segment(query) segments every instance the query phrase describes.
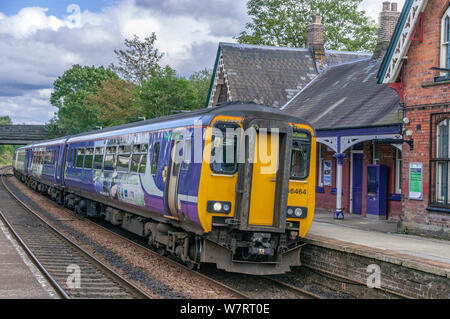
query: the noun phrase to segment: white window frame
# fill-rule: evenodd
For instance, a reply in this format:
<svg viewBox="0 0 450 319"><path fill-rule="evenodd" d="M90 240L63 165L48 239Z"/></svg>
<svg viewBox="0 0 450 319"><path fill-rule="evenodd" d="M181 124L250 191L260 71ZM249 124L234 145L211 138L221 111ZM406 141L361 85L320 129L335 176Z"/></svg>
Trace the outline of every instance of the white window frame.
<svg viewBox="0 0 450 319"><path fill-rule="evenodd" d="M448 124L450 120L446 119L438 123L436 131L436 158L450 158L450 139L448 135L450 134ZM444 203L445 199L444 190L444 186L448 187L447 188L447 202L450 198L450 184L448 180L450 176L450 166L447 167L447 182L443 179L445 163L436 163L436 175L435 194L436 198L435 199L437 203ZM446 132L447 130L447 156L442 154L443 150L441 150L441 140L440 129L441 125L447 127Z"/></svg>
<svg viewBox="0 0 450 319"><path fill-rule="evenodd" d="M395 162L396 167L395 184L395 193L397 194L401 194L402 192L402 179L401 181L402 173L402 152L400 149L396 148L395 147L396 152L396 156L395 158L396 164Z"/></svg>
<svg viewBox="0 0 450 319"><path fill-rule="evenodd" d="M378 144L375 143L371 145L373 145L373 146L372 162L373 165L377 165L379 161L379 157L377 157L377 155L379 156L379 152L377 151L379 151L377 147Z"/></svg>
<svg viewBox="0 0 450 319"><path fill-rule="evenodd" d="M319 187L323 187L323 162L322 149L322 145L321 143L317 143L318 145L318 165L319 163L318 185Z"/></svg>
<svg viewBox="0 0 450 319"><path fill-rule="evenodd" d="M445 21L448 16L450 22L450 7L449 7L442 17L441 20L441 46L440 67L443 68L450 68L450 65L447 65L447 61L449 52L448 53L449 47L449 43L450 39L447 39L448 35L448 30L446 30L446 25ZM448 74L444 72L440 74L442 75L441 76ZM450 23L449 21L449 25L450 27Z"/></svg>

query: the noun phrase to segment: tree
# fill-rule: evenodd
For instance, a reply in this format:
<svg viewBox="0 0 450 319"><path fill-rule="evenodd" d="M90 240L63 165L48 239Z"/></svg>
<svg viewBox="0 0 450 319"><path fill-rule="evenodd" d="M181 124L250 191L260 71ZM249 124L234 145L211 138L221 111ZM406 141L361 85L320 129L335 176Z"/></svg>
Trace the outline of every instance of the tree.
<svg viewBox="0 0 450 319"><path fill-rule="evenodd" d="M158 63L164 54L159 52L154 43L156 40L156 34L153 32L150 37L146 37L142 43L136 34L132 40L125 39L125 46L129 49L125 50L114 50L119 62L118 66L111 64L110 68L119 74L126 80L138 85L142 84L144 80L148 80L153 76L161 69Z"/></svg>
<svg viewBox="0 0 450 319"><path fill-rule="evenodd" d="M136 85L118 78L111 78L102 82L95 93L91 93L86 96L85 101L88 109L96 114L98 120L101 126L105 127L123 124L130 122L134 116L134 118L139 117L141 113L141 107L135 97Z"/></svg>
<svg viewBox="0 0 450 319"><path fill-rule="evenodd" d="M317 12L322 18L324 25L324 34L325 48L333 50L360 51L374 51L377 40L377 27L374 20L366 16L364 11L358 11L358 6L363 0L249 0L247 4L248 15L252 17L252 21L246 24L246 30L240 33L237 39L239 43L257 44L296 47L307 47L307 28L311 21L312 12Z"/></svg>
<svg viewBox="0 0 450 319"><path fill-rule="evenodd" d="M51 104L58 108L58 112L52 123L53 127L56 123L58 128L64 130L69 134L73 134L89 130L100 125L95 112L86 108L84 99L90 93L95 93L103 81L112 78L119 78L114 72L101 66L97 68L93 66L92 67L75 65L68 70L53 83L54 90L50 98Z"/></svg>
<svg viewBox="0 0 450 319"><path fill-rule="evenodd" d="M142 87L138 88L138 95L142 107L142 111L141 115L147 118L153 118L172 114L178 111L198 109L204 107L204 98L199 97L197 90L191 82L184 78L176 76L176 72L167 65L163 70L156 74L148 80L142 83Z"/></svg>
<svg viewBox="0 0 450 319"><path fill-rule="evenodd" d="M19 146L7 145L0 145L0 165L8 165L12 163L13 156L14 150ZM8 116L0 116L0 125L9 125L13 124L11 118Z"/></svg>
<svg viewBox="0 0 450 319"><path fill-rule="evenodd" d="M212 75L212 71L207 69L203 69L205 70L198 71L192 74L189 78L191 84L196 93L197 99L195 103L200 108L205 106L208 93L211 81Z"/></svg>

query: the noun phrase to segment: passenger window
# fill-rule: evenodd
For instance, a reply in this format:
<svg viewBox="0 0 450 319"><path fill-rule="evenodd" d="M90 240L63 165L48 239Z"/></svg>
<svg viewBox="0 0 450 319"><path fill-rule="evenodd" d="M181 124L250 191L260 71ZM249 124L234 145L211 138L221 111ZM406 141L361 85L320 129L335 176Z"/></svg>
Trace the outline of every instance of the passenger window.
<svg viewBox="0 0 450 319"><path fill-rule="evenodd" d="M213 128L220 130L221 134L212 135L211 160L211 169L214 173L225 174L234 174L237 170L237 151L238 137L235 131L239 126L221 123Z"/></svg>
<svg viewBox="0 0 450 319"><path fill-rule="evenodd" d="M76 166L78 168L83 168L83 166L85 150L84 148L79 148L81 149L77 149L77 153Z"/></svg>
<svg viewBox="0 0 450 319"><path fill-rule="evenodd" d="M182 169L188 169L191 162L191 138L189 137L185 137L183 149L183 156Z"/></svg>
<svg viewBox="0 0 450 319"><path fill-rule="evenodd" d="M84 168L88 169L92 169L93 158L94 150L93 148L87 148L86 150L86 154L85 159Z"/></svg>
<svg viewBox="0 0 450 319"><path fill-rule="evenodd" d="M291 167L290 172L291 178L296 179L306 179L309 174L309 162L311 146L311 141L309 133L298 132L294 132L292 149L291 156Z"/></svg>
<svg viewBox="0 0 450 319"><path fill-rule="evenodd" d="M151 168L151 173L152 175L156 175L158 166L160 150L160 142L156 142L153 147L153 154Z"/></svg>
<svg viewBox="0 0 450 319"><path fill-rule="evenodd" d="M119 154L118 157L117 166L117 170L121 172L128 172L129 165L130 159L130 154Z"/></svg>
<svg viewBox="0 0 450 319"><path fill-rule="evenodd" d="M116 166L116 151L117 147L115 146L111 146L113 147L107 147L106 149L106 153L104 165L104 170L114 170Z"/></svg>
<svg viewBox="0 0 450 319"><path fill-rule="evenodd" d="M131 165L131 172L138 172L139 164L141 156L142 155L137 154L133 154L132 156Z"/></svg>
<svg viewBox="0 0 450 319"><path fill-rule="evenodd" d="M97 147L96 149L95 147L94 164L94 169L102 169L103 160L103 156L104 148L102 147Z"/></svg>
<svg viewBox="0 0 450 319"><path fill-rule="evenodd" d="M141 159L139 169L139 173L145 174L146 169L147 155L141 155Z"/></svg>

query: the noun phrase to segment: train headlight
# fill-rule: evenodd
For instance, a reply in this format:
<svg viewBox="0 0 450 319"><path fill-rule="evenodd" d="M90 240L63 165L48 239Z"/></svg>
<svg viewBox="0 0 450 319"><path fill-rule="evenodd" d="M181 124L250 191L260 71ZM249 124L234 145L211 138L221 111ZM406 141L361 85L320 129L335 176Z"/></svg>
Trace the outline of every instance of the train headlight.
<svg viewBox="0 0 450 319"><path fill-rule="evenodd" d="M297 218L302 219L307 217L307 207L295 207L289 206L287 209L287 218Z"/></svg>
<svg viewBox="0 0 450 319"><path fill-rule="evenodd" d="M288 216L292 217L294 213L294 210L292 208L288 208L287 213Z"/></svg>
<svg viewBox="0 0 450 319"><path fill-rule="evenodd" d="M218 212L222 210L222 204L219 202L215 202L217 203L214 203L213 207L214 211Z"/></svg>
<svg viewBox="0 0 450 319"><path fill-rule="evenodd" d="M214 201L208 201L207 204L207 211L211 213L229 213L231 210L231 204L230 202Z"/></svg>

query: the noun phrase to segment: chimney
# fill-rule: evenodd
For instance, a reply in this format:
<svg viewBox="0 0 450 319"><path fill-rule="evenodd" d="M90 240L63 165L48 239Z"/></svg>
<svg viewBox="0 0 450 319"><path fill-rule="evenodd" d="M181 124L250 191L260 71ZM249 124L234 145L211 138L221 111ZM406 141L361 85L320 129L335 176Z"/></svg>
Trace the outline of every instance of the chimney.
<svg viewBox="0 0 450 319"><path fill-rule="evenodd" d="M373 58L376 59L386 53L388 47L395 29L400 13L397 9L398 8L397 3L383 2L382 9L380 14L379 19L378 40L376 48L373 55Z"/></svg>
<svg viewBox="0 0 450 319"><path fill-rule="evenodd" d="M326 61L324 45L324 26L322 23L321 18L318 13L313 12L312 17L312 23L308 26L307 31L308 37L308 41L307 45L312 51L316 61L321 69L323 69L325 65Z"/></svg>

